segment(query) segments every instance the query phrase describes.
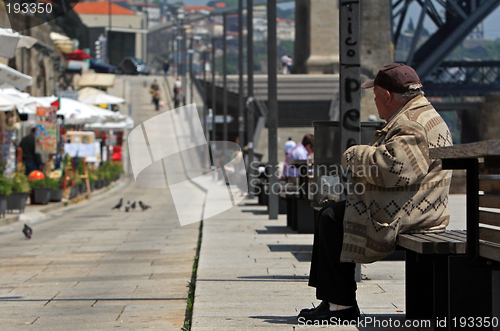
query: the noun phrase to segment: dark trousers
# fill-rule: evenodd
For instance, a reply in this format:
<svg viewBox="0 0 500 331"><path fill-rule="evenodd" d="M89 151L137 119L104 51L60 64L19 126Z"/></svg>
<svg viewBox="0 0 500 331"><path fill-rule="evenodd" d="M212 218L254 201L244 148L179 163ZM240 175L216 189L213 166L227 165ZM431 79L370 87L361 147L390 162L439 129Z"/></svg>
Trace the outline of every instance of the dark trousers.
<svg viewBox="0 0 500 331"><path fill-rule="evenodd" d="M26 170L26 175L29 175L32 171L37 170L38 170L38 166L35 160L33 159L24 159L23 162L25 166Z"/></svg>
<svg viewBox="0 0 500 331"><path fill-rule="evenodd" d="M356 304L355 263L340 263L340 257L343 240L343 222L345 207L345 201L341 201L323 209L319 212L315 220L314 233L314 242L309 281L309 286L316 288L316 293L317 299L326 301L341 305L352 306Z"/></svg>

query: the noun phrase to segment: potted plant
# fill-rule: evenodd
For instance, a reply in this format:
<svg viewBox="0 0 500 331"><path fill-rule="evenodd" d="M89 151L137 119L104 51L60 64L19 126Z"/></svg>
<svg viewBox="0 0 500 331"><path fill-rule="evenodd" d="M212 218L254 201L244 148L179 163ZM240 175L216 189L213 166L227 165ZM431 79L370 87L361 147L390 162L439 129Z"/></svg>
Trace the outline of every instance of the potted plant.
<svg viewBox="0 0 500 331"><path fill-rule="evenodd" d="M11 194L12 190L12 186L11 181L3 176L0 176L0 216L5 217L5 215L7 208L7 197Z"/></svg>
<svg viewBox="0 0 500 331"><path fill-rule="evenodd" d="M12 193L7 197L7 210L12 212L14 210L19 210L19 213L23 213L26 205L26 201L29 194L31 190L27 176L25 175L24 164L20 163L17 168L17 172L13 176L11 180Z"/></svg>
<svg viewBox="0 0 500 331"><path fill-rule="evenodd" d="M47 179L48 179L47 183L50 188L51 188L50 193L50 202L59 202L61 201L63 197L62 179L62 171L61 169L57 169L50 172L50 173Z"/></svg>
<svg viewBox="0 0 500 331"><path fill-rule="evenodd" d="M97 174L95 170L91 170L88 172L90 187L92 192L93 191L97 188L95 186L96 184L97 178L98 178Z"/></svg>
<svg viewBox="0 0 500 331"><path fill-rule="evenodd" d="M49 178L43 178L45 179L34 180L29 183L32 189L31 200L31 204L47 204L50 200L51 186L54 182ZM56 185L57 188L57 182Z"/></svg>

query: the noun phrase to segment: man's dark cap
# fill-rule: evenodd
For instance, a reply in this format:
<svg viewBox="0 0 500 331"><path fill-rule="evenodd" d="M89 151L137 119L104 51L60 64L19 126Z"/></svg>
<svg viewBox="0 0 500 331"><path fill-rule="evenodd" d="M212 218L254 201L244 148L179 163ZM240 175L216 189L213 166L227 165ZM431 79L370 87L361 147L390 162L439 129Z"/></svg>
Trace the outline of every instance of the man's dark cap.
<svg viewBox="0 0 500 331"><path fill-rule="evenodd" d="M366 82L361 85L363 89L371 88L377 85L391 92L400 93L404 93L421 89L422 85L419 77L413 68L402 63L391 63L381 68L375 79Z"/></svg>

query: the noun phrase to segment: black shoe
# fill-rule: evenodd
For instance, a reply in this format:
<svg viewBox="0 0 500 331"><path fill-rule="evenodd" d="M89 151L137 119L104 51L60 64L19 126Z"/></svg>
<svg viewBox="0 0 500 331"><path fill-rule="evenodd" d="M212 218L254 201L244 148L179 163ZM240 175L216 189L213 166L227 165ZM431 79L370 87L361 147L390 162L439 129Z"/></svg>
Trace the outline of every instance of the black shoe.
<svg viewBox="0 0 500 331"><path fill-rule="evenodd" d="M304 314L309 314L313 312L323 306L329 307L329 303L327 301L323 300L319 305L314 308L306 308L301 310L299 316L302 316Z"/></svg>
<svg viewBox="0 0 500 331"><path fill-rule="evenodd" d="M356 320L360 315L359 307L356 305L350 308L341 310L330 311L328 302L326 302L326 306L323 302L317 308L312 310L308 310L305 312L301 311L301 312L298 316L299 322L316 321L329 321L333 318L340 320Z"/></svg>

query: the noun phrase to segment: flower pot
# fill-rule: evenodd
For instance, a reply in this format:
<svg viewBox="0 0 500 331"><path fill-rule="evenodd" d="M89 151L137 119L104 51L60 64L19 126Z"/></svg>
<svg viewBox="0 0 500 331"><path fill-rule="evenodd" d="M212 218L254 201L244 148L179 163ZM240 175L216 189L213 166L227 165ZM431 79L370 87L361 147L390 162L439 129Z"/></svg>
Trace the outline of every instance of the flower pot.
<svg viewBox="0 0 500 331"><path fill-rule="evenodd" d="M31 196L31 204L46 204L50 201L51 193L51 188L33 188Z"/></svg>
<svg viewBox="0 0 500 331"><path fill-rule="evenodd" d="M1 217L5 217L5 215L7 208L7 199L5 195L0 195L0 215Z"/></svg>
<svg viewBox="0 0 500 331"><path fill-rule="evenodd" d="M79 193L78 188L76 185L71 187L70 199L74 198L74 197L78 196Z"/></svg>
<svg viewBox="0 0 500 331"><path fill-rule="evenodd" d="M7 211L11 212L14 210L19 210L19 213L23 213L25 209L27 198L29 194L24 192L12 192L7 198Z"/></svg>
<svg viewBox="0 0 500 331"><path fill-rule="evenodd" d="M63 196L63 192L62 188L55 190L51 188L50 193L50 201L53 202L59 202L61 201Z"/></svg>

